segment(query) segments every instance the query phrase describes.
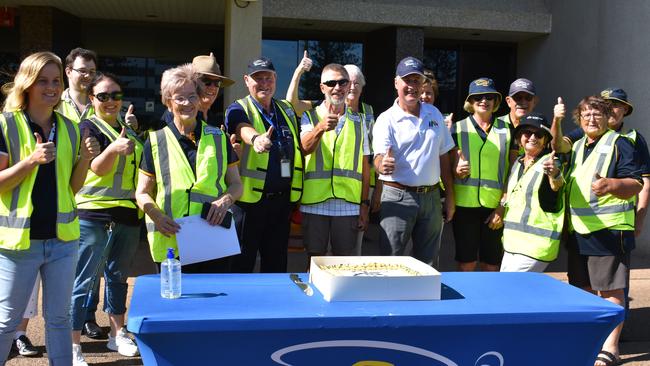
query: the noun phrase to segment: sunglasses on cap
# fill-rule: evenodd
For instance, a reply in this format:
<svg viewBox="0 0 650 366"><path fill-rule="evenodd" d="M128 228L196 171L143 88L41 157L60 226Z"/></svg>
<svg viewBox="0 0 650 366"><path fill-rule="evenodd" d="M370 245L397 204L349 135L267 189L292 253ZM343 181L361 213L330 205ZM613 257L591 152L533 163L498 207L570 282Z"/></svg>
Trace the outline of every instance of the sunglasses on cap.
<svg viewBox="0 0 650 366"><path fill-rule="evenodd" d="M477 95L472 95L469 99L474 102L478 102L484 99L488 101L493 101L497 99L497 95L493 94L479 94Z"/></svg>
<svg viewBox="0 0 650 366"><path fill-rule="evenodd" d="M202 78L201 80L206 87L214 86L215 87L220 88L222 84L222 82L223 81L214 79L206 78Z"/></svg>
<svg viewBox="0 0 650 366"><path fill-rule="evenodd" d="M104 92L98 93L94 96L101 102L106 102L110 99L111 99L115 101L121 101L123 98L123 92L119 91L114 92L110 93Z"/></svg>
<svg viewBox="0 0 650 366"><path fill-rule="evenodd" d="M527 138L533 135L537 138L540 139L546 136L545 132L538 130L526 129L521 131L521 135L525 136Z"/></svg>
<svg viewBox="0 0 650 366"><path fill-rule="evenodd" d="M340 79L338 80L331 80L322 82L322 84L323 84L331 88L335 87L337 84L342 87L345 87L349 82L349 80L347 79Z"/></svg>

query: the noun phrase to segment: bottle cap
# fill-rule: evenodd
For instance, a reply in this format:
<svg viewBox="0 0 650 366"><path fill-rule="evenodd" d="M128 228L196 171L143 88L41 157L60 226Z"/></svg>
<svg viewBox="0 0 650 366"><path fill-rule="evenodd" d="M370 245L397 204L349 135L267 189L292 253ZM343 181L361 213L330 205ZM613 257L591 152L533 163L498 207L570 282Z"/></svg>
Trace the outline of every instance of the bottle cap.
<svg viewBox="0 0 650 366"><path fill-rule="evenodd" d="M170 259L174 259L175 257L174 253L174 249L172 248L168 248L167 251L167 258Z"/></svg>

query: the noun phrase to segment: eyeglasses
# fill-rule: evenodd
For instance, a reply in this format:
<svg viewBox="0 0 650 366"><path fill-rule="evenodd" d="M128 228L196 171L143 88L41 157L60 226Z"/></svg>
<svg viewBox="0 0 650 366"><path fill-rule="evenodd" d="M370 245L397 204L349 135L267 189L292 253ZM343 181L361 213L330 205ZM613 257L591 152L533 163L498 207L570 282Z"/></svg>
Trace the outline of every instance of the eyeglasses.
<svg viewBox="0 0 650 366"><path fill-rule="evenodd" d="M588 114L581 114L580 116L581 118L586 120L593 119L600 119L605 116L604 115L600 113L592 113Z"/></svg>
<svg viewBox="0 0 650 366"><path fill-rule="evenodd" d="M73 70L84 76L93 76L96 74L96 70L77 69L72 68L72 70Z"/></svg>
<svg viewBox="0 0 650 366"><path fill-rule="evenodd" d="M173 96L172 99L175 103L180 105L193 104L198 103L199 99L198 95L194 94L191 95L186 97L184 96Z"/></svg>
<svg viewBox="0 0 650 366"><path fill-rule="evenodd" d="M345 87L349 82L349 80L347 79L340 79L338 80L331 80L322 82L322 84L326 85L327 87L334 88L337 84L342 87Z"/></svg>
<svg viewBox="0 0 650 366"><path fill-rule="evenodd" d="M471 101L475 102L479 102L483 100L484 99L488 101L492 101L496 99L498 97L494 94L480 94L478 95L472 95L470 98Z"/></svg>
<svg viewBox="0 0 650 366"><path fill-rule="evenodd" d="M528 130L525 130L521 131L521 135L526 136L524 137L528 138L533 135L537 138L540 139L541 139L547 135L544 132L527 129Z"/></svg>
<svg viewBox="0 0 650 366"><path fill-rule="evenodd" d="M98 93L94 96L101 102L106 102L110 99L114 100L115 101L121 101L123 98L123 92L117 91L116 92L108 93L106 92Z"/></svg>
<svg viewBox="0 0 650 366"><path fill-rule="evenodd" d="M201 80L206 87L214 86L215 87L220 88L222 84L222 82L223 81L214 79L206 78L202 78Z"/></svg>
<svg viewBox="0 0 650 366"><path fill-rule="evenodd" d="M518 94L520 93L513 95L514 96L510 97L516 101L519 101L524 100L529 102L533 100L534 96L530 94L526 93L524 93Z"/></svg>

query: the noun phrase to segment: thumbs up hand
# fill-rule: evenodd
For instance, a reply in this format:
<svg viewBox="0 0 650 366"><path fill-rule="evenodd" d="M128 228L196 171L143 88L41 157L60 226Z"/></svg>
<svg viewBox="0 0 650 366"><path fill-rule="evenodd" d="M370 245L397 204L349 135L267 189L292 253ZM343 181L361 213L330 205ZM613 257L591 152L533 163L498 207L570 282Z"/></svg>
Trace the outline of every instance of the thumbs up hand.
<svg viewBox="0 0 650 366"><path fill-rule="evenodd" d="M542 163L544 172L547 176L554 178L557 177L560 171L558 165L559 161L555 156L555 151L552 151L552 152L547 160L546 160Z"/></svg>
<svg viewBox="0 0 650 366"><path fill-rule="evenodd" d="M82 132L80 149L80 153L81 159L89 161L96 157L100 152L100 147L98 142L95 137L90 137L90 132L86 127Z"/></svg>
<svg viewBox="0 0 650 366"><path fill-rule="evenodd" d="M387 153L383 155L381 164L380 169L380 173L384 175L390 175L394 172L395 168L395 160L391 146L389 146L386 152Z"/></svg>
<svg viewBox="0 0 650 366"><path fill-rule="evenodd" d="M592 190L595 194L597 196L602 196L610 192L611 187L610 186L610 179L606 178L600 176L598 172L596 172L594 176L594 179L592 183Z"/></svg>
<svg viewBox="0 0 650 366"><path fill-rule="evenodd" d="M124 121L128 126L134 130L137 130L139 126L137 119L137 118L134 113L134 107L132 103L131 105L129 105L128 109L125 115Z"/></svg>
<svg viewBox="0 0 650 366"><path fill-rule="evenodd" d="M274 128L272 125L266 132L255 137L253 141L253 145L254 151L258 153L262 153L269 152L273 144L271 139L272 139Z"/></svg>
<svg viewBox="0 0 650 366"><path fill-rule="evenodd" d="M313 64L313 62L311 58L309 58L307 50L304 50L304 54L302 59L299 65L300 69L304 72L309 72Z"/></svg>
<svg viewBox="0 0 650 366"><path fill-rule="evenodd" d="M449 113L445 118L444 120L445 124L448 129L452 129L451 128L453 124L453 113Z"/></svg>
<svg viewBox="0 0 650 366"><path fill-rule="evenodd" d="M557 104L554 107L554 120L557 121L561 121L565 116L566 112L566 108L562 98L558 96L557 100Z"/></svg>
<svg viewBox="0 0 650 366"><path fill-rule="evenodd" d="M318 123L316 127L323 131L330 131L335 129L338 123L339 119L342 114L336 111L336 105L330 104L328 109L328 113L326 117Z"/></svg>
<svg viewBox="0 0 650 366"><path fill-rule="evenodd" d="M54 142L47 142L43 143L42 136L38 133L34 133L35 138L36 142L35 148L31 155L30 154L29 161L33 164L41 165L42 164L46 164L54 160L56 155L56 148Z"/></svg>
<svg viewBox="0 0 650 366"><path fill-rule="evenodd" d="M126 131L126 127L122 127L121 133L118 138L109 145L109 148L115 153L122 156L125 156L133 153L135 146L134 142L127 137Z"/></svg>
<svg viewBox="0 0 650 366"><path fill-rule="evenodd" d="M465 157L461 149L457 149L458 160L455 172L457 177L461 179L463 179L470 175L471 171L470 170L470 163Z"/></svg>

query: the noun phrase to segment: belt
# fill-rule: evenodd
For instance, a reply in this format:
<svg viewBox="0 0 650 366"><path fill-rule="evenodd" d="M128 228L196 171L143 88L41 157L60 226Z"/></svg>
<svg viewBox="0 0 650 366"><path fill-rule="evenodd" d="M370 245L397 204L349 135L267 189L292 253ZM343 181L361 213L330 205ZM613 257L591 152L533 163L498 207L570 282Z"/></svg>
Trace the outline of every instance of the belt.
<svg viewBox="0 0 650 366"><path fill-rule="evenodd" d="M433 191L439 189L439 183L435 184L436 185L420 186L409 186L403 185L397 182L387 181L382 181L384 185L385 185L406 191L420 193L425 193Z"/></svg>

